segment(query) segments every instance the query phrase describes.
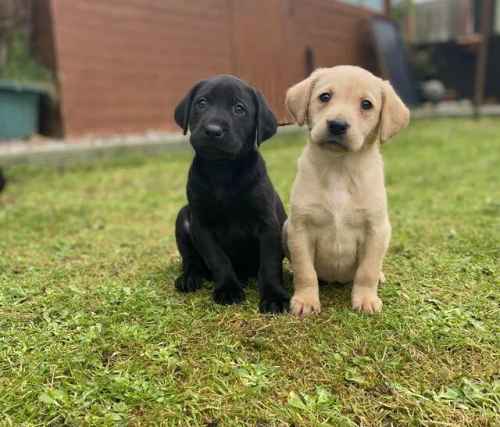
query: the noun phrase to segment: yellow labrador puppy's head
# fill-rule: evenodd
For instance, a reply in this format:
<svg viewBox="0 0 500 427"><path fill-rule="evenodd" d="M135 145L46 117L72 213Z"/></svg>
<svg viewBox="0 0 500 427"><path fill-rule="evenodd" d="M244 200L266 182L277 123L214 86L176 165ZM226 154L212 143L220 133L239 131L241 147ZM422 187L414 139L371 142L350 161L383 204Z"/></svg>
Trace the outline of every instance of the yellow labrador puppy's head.
<svg viewBox="0 0 500 427"><path fill-rule="evenodd" d="M320 68L313 72L310 76L287 91L286 104L290 113L299 125L308 124L311 142L329 150L338 151L359 151L364 145L379 140L382 144L408 125L410 113L388 81L384 81L363 68L352 66L338 66L330 68Z"/></svg>

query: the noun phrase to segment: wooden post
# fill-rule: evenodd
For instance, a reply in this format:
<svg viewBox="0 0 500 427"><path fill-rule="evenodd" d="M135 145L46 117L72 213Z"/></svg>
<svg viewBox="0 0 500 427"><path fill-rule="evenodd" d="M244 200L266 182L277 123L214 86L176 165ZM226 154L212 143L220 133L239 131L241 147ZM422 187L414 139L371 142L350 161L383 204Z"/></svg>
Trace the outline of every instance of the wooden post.
<svg viewBox="0 0 500 427"><path fill-rule="evenodd" d="M384 15L388 18L392 17L391 16L391 0L384 0Z"/></svg>
<svg viewBox="0 0 500 427"><path fill-rule="evenodd" d="M488 45L491 29L492 5L492 0L483 0L482 5L480 25L481 40L479 46L477 55L475 75L474 98L474 116L477 120L480 116L480 109L484 100L488 55Z"/></svg>

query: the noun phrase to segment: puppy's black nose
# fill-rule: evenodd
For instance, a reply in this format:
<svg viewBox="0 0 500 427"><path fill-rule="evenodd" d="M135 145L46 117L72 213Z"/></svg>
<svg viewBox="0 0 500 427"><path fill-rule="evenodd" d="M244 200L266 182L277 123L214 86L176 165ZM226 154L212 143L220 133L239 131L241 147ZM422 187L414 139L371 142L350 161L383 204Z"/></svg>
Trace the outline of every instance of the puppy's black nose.
<svg viewBox="0 0 500 427"><path fill-rule="evenodd" d="M207 124L205 127L205 132L208 137L215 138L220 138L222 137L224 132L223 131L222 127L216 124Z"/></svg>
<svg viewBox="0 0 500 427"><path fill-rule="evenodd" d="M328 125L329 131L332 135L337 136L344 135L347 131L349 127L349 125L347 122L338 120L331 120L333 121L328 121Z"/></svg>

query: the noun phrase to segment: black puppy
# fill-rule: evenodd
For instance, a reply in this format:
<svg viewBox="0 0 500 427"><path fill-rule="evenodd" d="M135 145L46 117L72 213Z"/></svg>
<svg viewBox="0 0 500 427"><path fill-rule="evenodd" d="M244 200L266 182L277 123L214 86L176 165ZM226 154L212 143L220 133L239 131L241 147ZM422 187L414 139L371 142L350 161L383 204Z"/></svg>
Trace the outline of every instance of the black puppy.
<svg viewBox="0 0 500 427"><path fill-rule="evenodd" d="M177 245L182 258L183 273L176 281L176 288L184 293L194 291L200 287L204 279L215 281L213 297L216 303L227 304L241 303L244 299L244 284L250 277L257 277L260 294L260 311L273 313L288 310L289 297L282 283L282 261L284 256L281 243L281 231L286 215L283 205L268 176L264 161L257 149L260 143L273 136L277 129L276 119L259 92L238 78L228 75L221 75L197 83L175 109L175 120L184 131L191 130L190 142L194 149L195 155L190 168L187 186L188 204L180 210L176 223L176 235Z"/></svg>

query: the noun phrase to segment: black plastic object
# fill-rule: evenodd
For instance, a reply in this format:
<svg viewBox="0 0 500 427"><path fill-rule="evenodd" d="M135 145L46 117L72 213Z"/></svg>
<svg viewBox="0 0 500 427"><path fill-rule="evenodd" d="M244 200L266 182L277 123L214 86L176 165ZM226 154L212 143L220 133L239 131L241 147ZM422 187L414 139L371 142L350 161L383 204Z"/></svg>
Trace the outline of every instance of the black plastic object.
<svg viewBox="0 0 500 427"><path fill-rule="evenodd" d="M381 17L372 17L370 24L379 66L384 77L389 79L394 88L398 94L407 105L412 106L419 104L419 100L416 83L411 74L404 44L398 25L394 22L388 19Z"/></svg>

